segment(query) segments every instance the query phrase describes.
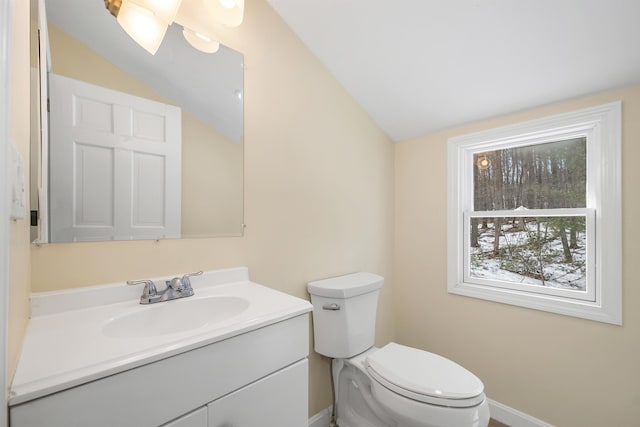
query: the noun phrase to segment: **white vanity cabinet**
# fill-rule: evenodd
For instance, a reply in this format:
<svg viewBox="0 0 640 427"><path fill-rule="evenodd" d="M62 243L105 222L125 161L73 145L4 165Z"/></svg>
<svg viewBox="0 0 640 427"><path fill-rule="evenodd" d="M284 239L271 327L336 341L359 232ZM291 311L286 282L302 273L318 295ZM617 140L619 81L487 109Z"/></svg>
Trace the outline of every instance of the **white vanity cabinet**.
<svg viewBox="0 0 640 427"><path fill-rule="evenodd" d="M140 289L118 283L31 295L31 316L9 398L10 427L299 427L307 424L309 329L309 317L312 307L310 302L249 281L247 267L210 271L191 279L195 295L173 301L144 305L139 304ZM162 278L152 279L162 284Z"/></svg>
<svg viewBox="0 0 640 427"><path fill-rule="evenodd" d="M305 359L231 393L207 405L162 426L163 427L263 427L267 426L290 427L300 427L307 424L308 420L307 407L307 393L308 361Z"/></svg>
<svg viewBox="0 0 640 427"><path fill-rule="evenodd" d="M177 419L168 423L163 425L162 427L207 427L208 423L208 416L206 407L202 407L188 414L184 415Z"/></svg>
<svg viewBox="0 0 640 427"><path fill-rule="evenodd" d="M262 427L266 426L299 427L307 423L308 369L309 331L308 314L303 314L245 333L126 371L10 407L10 427L158 427Z"/></svg>

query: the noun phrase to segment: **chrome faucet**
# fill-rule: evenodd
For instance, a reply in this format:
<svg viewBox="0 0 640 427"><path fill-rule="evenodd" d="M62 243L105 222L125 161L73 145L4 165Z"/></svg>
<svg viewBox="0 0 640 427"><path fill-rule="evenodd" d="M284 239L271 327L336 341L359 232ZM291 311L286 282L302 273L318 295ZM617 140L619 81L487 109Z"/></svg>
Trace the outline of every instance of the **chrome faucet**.
<svg viewBox="0 0 640 427"><path fill-rule="evenodd" d="M186 274L181 277L176 277L165 281L166 287L163 291L159 293L153 281L147 279L143 280L133 280L125 282L129 285L145 284L140 300L140 304L150 304L168 301L180 298L188 297L194 295L194 292L189 277L196 276L203 274L202 270L197 272Z"/></svg>

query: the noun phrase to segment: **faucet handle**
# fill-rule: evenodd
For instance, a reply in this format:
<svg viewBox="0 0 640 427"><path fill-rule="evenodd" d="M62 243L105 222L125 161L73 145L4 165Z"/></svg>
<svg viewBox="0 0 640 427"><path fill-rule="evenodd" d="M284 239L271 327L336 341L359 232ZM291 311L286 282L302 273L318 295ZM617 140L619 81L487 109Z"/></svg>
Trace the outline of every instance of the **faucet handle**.
<svg viewBox="0 0 640 427"><path fill-rule="evenodd" d="M184 288L184 282L183 278L177 277L175 277L170 280L165 281L166 285L170 288L177 291L182 291Z"/></svg>
<svg viewBox="0 0 640 427"><path fill-rule="evenodd" d="M143 293L142 298L146 298L157 295L157 290L155 285L153 281L146 279L143 280L134 280L126 281L127 285L131 285L144 284L145 286L143 290Z"/></svg>
<svg viewBox="0 0 640 427"><path fill-rule="evenodd" d="M191 289L192 288L191 283L189 277L198 276L202 275L204 271L197 271L199 272L189 273L183 275L181 280L185 288Z"/></svg>

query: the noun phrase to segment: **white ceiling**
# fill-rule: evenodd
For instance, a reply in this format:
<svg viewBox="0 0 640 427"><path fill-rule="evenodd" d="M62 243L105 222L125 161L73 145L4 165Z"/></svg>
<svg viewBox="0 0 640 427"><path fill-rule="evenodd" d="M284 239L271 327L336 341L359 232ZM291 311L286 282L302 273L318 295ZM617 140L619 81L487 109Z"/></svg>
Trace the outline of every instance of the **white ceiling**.
<svg viewBox="0 0 640 427"><path fill-rule="evenodd" d="M405 140L457 125L614 88L640 83L640 0L267 0L299 37L393 140Z"/></svg>

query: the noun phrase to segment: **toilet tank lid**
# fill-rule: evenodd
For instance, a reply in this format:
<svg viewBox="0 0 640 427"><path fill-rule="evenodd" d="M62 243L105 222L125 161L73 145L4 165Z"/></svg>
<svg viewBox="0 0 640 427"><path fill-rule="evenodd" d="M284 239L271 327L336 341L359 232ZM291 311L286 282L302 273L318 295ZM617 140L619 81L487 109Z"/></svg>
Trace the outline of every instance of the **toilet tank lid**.
<svg viewBox="0 0 640 427"><path fill-rule="evenodd" d="M375 291L381 288L384 281L383 277L372 273L364 272L360 272L312 282L308 283L308 292L312 295L333 298L339 298L344 299Z"/></svg>

